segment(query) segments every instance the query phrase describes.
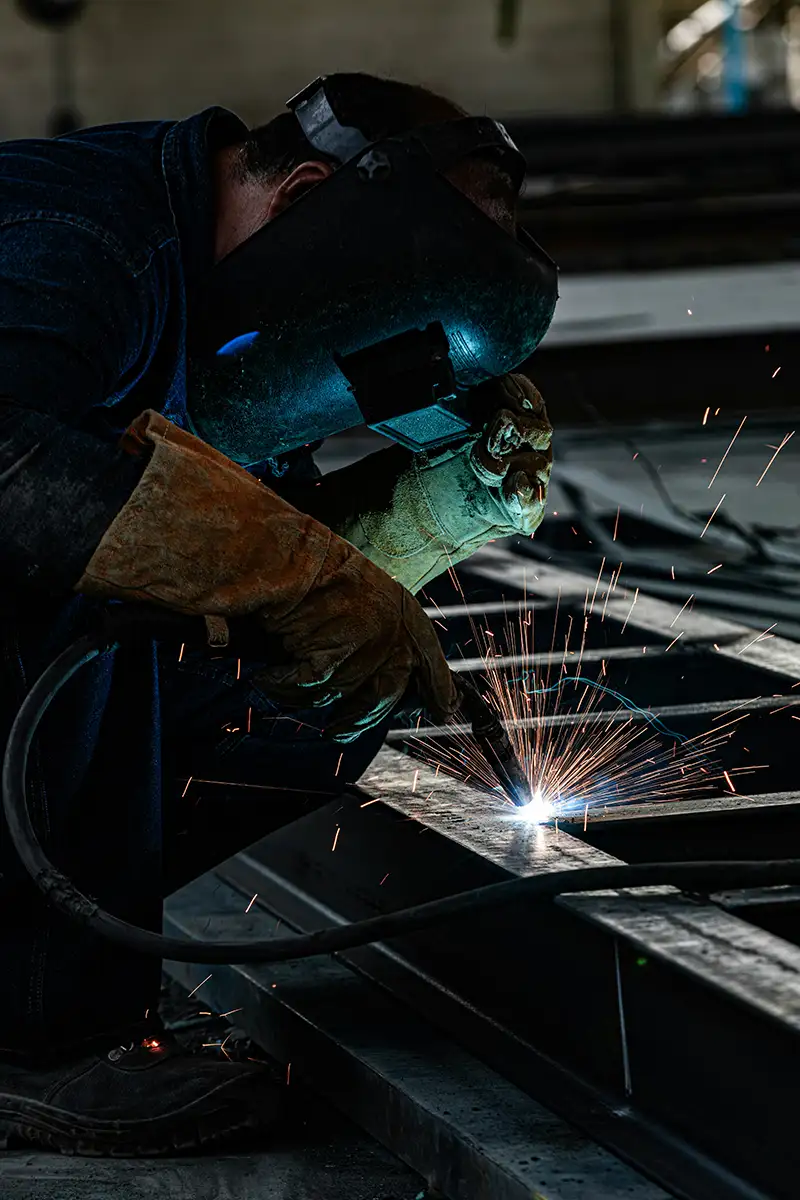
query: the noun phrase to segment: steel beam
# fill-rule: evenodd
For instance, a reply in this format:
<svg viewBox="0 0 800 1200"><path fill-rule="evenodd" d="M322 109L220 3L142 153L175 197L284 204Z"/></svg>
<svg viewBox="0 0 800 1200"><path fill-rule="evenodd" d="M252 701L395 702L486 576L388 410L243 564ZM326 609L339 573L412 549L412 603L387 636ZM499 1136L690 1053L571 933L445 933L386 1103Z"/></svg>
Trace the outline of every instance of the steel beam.
<svg viewBox="0 0 800 1200"><path fill-rule="evenodd" d="M780 680L800 681L800 647L794 642L767 633L758 634L744 625L676 606L641 593L634 599L633 595L618 595L619 587L605 608L605 620L628 624L628 628L658 635L668 642L681 632L687 644L708 643L724 658L735 659L758 668ZM541 599L585 604L587 595L591 596L596 577L524 558L501 546L489 545L469 560L468 575L501 585L511 593L510 600L526 597L529 605ZM602 608L605 594L601 585L595 598L595 607Z"/></svg>
<svg viewBox="0 0 800 1200"><path fill-rule="evenodd" d="M769 808L800 807L800 792L788 791L753 795L738 795L730 794L703 799L634 804L601 810L594 810L589 815L590 824L597 826L635 821L658 822L669 819L714 816L723 817L734 813L757 812ZM583 814L574 814L560 819L561 825L569 832L577 831L584 821Z"/></svg>
<svg viewBox="0 0 800 1200"><path fill-rule="evenodd" d="M519 906L343 956L350 964L450 1032L516 1085L652 1176L666 1189L692 1200L794 1195L795 1154L787 1123L791 1106L761 1104L767 1087L788 1105L800 1056L800 950L705 902L660 888L628 893L565 897L555 905ZM363 783L381 802L354 801L320 811L227 864L223 875L246 895L255 892L293 926L305 929L373 914L503 878L619 861L558 829L521 827L483 795L421 767L414 792L409 759L385 749ZM759 1045L759 1055L742 1058L742 1046ZM333 855L330 838L337 824L342 832Z"/></svg>
<svg viewBox="0 0 800 1200"><path fill-rule="evenodd" d="M238 1008L237 1020L268 1053L291 1068L290 1076L329 1099L424 1177L435 1192L450 1200L531 1200L531 1196L555 1200L599 1200L669 1200L667 1193L594 1144L390 997L336 961L325 959L267 966L216 968L213 973L185 963L166 963L169 973L189 989L199 988L203 1003L221 1011ZM169 898L164 929L174 935L210 938L267 938L275 933L275 918L260 904L245 913L240 892L210 874Z"/></svg>
<svg viewBox="0 0 800 1200"><path fill-rule="evenodd" d="M339 956L338 961L259 969L216 968L205 993L219 1009L245 1004L244 1025L268 1050L303 1062L312 1083L451 1196L515 1200L543 1188L486 1146L517 1137L512 1128L476 1131L463 1114L448 1125L432 1100L441 1084L453 1102L473 1096L469 1111L506 1111L496 1081L547 1108L653 1178L660 1189L687 1200L795 1200L800 1154L793 1132L800 1050L800 948L760 927L791 911L796 897L729 893L712 898L683 895L668 887L561 897L553 903L519 904ZM501 802L386 748L362 781L362 789L304 817L216 869L216 883L200 880L168 906L168 928L217 936L249 936L244 909L255 892L260 935L265 912L301 931L359 919L499 880L625 860L592 841L640 828L643 852L669 843L671 824L746 819L751 812L791 816L796 793L706 801L670 814L655 807L636 821L593 817L586 829L522 825ZM699 702L658 708L668 722L707 723L733 706L753 716L761 737L777 691L800 679L800 651L784 640L645 596L602 593L603 583L489 546L463 569L462 580L509 593L507 599L428 607L439 620L459 621L536 606L571 613L579 625L594 601L614 639L625 629L642 639L662 671L689 658L667 650L677 632L692 654L758 678L760 695L721 698L704 690ZM421 1045L449 1066L451 1044L445 1035L478 1056L492 1076L470 1093L468 1075L428 1075L416 1052ZM171 972L193 986L208 973L175 963ZM393 731L392 739L442 737L433 729ZM601 654L608 662L633 662L616 644ZM575 1195L605 1195L592 1175ZM548 1200L573 1181L549 1177ZM477 1191L445 1173L450 1159ZM401 1053L392 1053L388 1030L401 1030ZM583 659L597 662L598 647L591 644ZM481 664L466 660L460 669L476 673ZM414 1086L423 1077L430 1086L425 1096ZM787 691L787 711L800 701ZM367 1017L378 1002L377 1027ZM570 725L570 714L547 722ZM594 719L614 721L607 709Z"/></svg>
<svg viewBox="0 0 800 1200"><path fill-rule="evenodd" d="M551 728L599 725L612 725L630 722L640 724L648 721L645 713L623 709L616 711L603 710L584 713L568 713L528 717L506 723L518 729ZM730 699L726 700L662 706L657 713L667 725L676 726L681 724L681 718L689 718L693 721L710 719L733 711ZM444 726L423 726L391 730L387 735L387 742L391 745L405 742L411 735L423 740L446 740L456 735L467 735L471 729L469 725L455 722ZM755 697L734 707L739 715L758 713L768 715L775 710L776 697ZM785 709L800 709L800 695L781 697L786 700Z"/></svg>

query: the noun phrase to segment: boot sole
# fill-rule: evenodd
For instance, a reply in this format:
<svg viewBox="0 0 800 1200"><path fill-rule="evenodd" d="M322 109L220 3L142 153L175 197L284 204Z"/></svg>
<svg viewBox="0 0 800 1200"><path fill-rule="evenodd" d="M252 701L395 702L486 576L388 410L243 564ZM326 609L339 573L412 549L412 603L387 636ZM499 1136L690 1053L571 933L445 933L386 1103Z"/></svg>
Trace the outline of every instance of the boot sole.
<svg viewBox="0 0 800 1200"><path fill-rule="evenodd" d="M255 1110L248 1110L242 1105L229 1105L203 1111L185 1110L183 1114L134 1123L95 1120L82 1118L32 1100L15 1103L16 1098L0 1096L0 1137L5 1137L9 1149L18 1141L69 1155L97 1157L156 1157L220 1144L234 1135L273 1123L279 1115L280 1104L277 1098Z"/></svg>

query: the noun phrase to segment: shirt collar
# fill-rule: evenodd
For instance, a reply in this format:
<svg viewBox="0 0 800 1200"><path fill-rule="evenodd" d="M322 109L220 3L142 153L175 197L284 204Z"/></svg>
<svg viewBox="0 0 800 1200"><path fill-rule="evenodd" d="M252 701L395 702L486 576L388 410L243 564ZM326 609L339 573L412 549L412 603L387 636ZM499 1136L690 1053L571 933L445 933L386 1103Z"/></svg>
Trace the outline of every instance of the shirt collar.
<svg viewBox="0 0 800 1200"><path fill-rule="evenodd" d="M235 114L221 107L212 107L173 125L165 137L162 148L162 168L167 187L172 216L179 239L187 288L191 288L214 264L215 226L215 199L211 166L213 155L226 145L245 140L249 129Z"/></svg>

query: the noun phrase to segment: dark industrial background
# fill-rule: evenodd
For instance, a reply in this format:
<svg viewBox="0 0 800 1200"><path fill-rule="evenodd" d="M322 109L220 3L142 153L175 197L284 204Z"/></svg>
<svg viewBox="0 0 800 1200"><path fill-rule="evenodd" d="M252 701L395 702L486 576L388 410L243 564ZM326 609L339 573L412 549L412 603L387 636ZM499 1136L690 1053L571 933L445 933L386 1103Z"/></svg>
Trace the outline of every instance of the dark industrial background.
<svg viewBox="0 0 800 1200"><path fill-rule="evenodd" d="M795 852L799 809L791 712L767 723L800 679L800 554L797 535L800 306L800 4L785 0L53 0L0 0L0 139L49 136L83 125L183 115L219 103L257 125L318 73L357 69L421 83L504 121L529 160L519 217L561 266L561 300L550 333L526 368L545 396L556 432L549 515L533 543L492 545L459 573L463 596L440 580L425 599L453 623L530 602L549 614L557 594L579 619L585 588L619 557L626 569L606 622L588 632L589 652L689 735L732 706L748 714L769 770L746 797L719 796L654 813L646 807L513 839L480 819L480 797L452 790L426 812L411 789L402 720L356 798L309 813L177 895L167 916L173 932L263 937L277 923L300 930L372 914L485 882L567 866L702 857L784 857ZM583 897L560 906L548 929L532 928L528 947L510 946L498 916L400 945L274 969L205 971L174 963L165 977L163 1014L182 1036L213 1054L232 1029L217 1013L238 1010L234 1044L268 1051L292 1089L293 1121L276 1139L215 1158L112 1164L17 1152L0 1155L0 1194L5 1200L167 1196L207 1200L617 1200L793 1200L800 1192L793 1131L800 1021L800 921L796 888L689 899L665 888L651 902ZM379 445L377 435L355 432L330 440L318 456L326 471ZM234 819L230 792L207 790L210 829ZM633 621L621 623L633 593L642 598ZM342 828L341 849L330 859L331 832Z"/></svg>

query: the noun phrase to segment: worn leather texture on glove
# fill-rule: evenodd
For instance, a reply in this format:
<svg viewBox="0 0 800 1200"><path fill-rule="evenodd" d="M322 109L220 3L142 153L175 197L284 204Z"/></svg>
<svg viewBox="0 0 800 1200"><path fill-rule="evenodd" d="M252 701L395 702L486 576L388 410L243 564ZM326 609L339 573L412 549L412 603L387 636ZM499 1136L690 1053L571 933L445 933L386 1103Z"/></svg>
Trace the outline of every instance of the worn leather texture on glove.
<svg viewBox="0 0 800 1200"><path fill-rule="evenodd" d="M122 438L123 449L150 457L138 487L106 531L75 590L97 597L147 601L189 614L231 617L256 614L269 632L280 636L289 662L266 671L258 680L268 694L292 706L311 707L340 701L325 734L345 742L379 722L412 685L435 717L449 717L457 703L456 688L431 622L411 595L356 549L310 516L304 515L219 452L150 409L140 415Z"/></svg>
<svg viewBox="0 0 800 1200"><path fill-rule="evenodd" d="M526 377L512 374L473 389L476 430L458 447L416 454L398 446L389 447L323 479L317 511L324 511L332 528L413 593L493 539L519 534L532 534L543 520L552 464L551 427L542 397Z"/></svg>

